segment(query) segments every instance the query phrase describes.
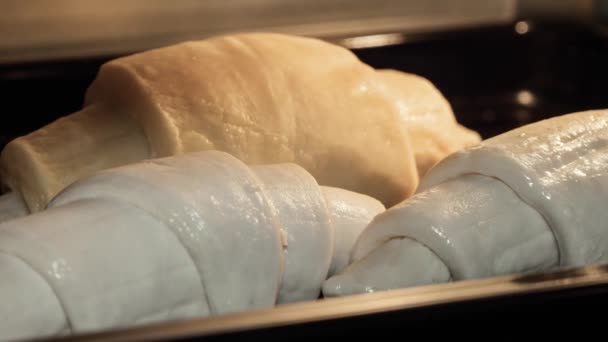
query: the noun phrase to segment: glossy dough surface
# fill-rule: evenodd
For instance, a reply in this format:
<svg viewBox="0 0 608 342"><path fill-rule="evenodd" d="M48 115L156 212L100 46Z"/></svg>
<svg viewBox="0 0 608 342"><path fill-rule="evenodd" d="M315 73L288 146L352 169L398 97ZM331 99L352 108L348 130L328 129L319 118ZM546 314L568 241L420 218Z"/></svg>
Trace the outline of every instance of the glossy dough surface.
<svg viewBox="0 0 608 342"><path fill-rule="evenodd" d="M326 277L332 260L334 240L334 231L326 203L318 185L311 175L295 164L275 164L271 165L252 166L252 170L262 182L268 199L272 204L281 223L284 235L285 263L278 299L279 304L306 300L313 300L319 297L322 283Z"/></svg>
<svg viewBox="0 0 608 342"><path fill-rule="evenodd" d="M446 266L450 273L450 278L456 280L480 278L484 277L545 269L557 264L557 250L551 230L545 223L541 215L519 199L515 193L503 183L492 178L476 175L465 175L449 180L413 197L377 216L360 236L353 253L353 261L365 259L367 255L387 241L394 238L408 238L430 249ZM416 264L432 265L434 256L412 255L409 259L402 262L403 274L407 274ZM412 278L411 283L423 284ZM384 267L378 265L370 267Z"/></svg>
<svg viewBox="0 0 608 342"><path fill-rule="evenodd" d="M100 172L62 193L52 202L51 206L60 206L75 200L90 198L107 198L118 203L126 203L139 208L171 229L196 266L212 313L225 313L273 305L282 274L283 258L279 221L269 202L259 181L247 166L237 159L225 153L216 151L208 151L198 154L184 154L176 158L168 157L124 166ZM243 287L245 281L248 285Z"/></svg>
<svg viewBox="0 0 608 342"><path fill-rule="evenodd" d="M4 305L0 313L11 316L0 323L0 336L32 337L102 330L176 319L233 313L272 307L277 304L317 299L330 269L352 246L354 238L369 222L371 213L384 210L377 200L365 195L349 192L324 189L302 168L294 164L248 166L227 153L216 151L206 151L150 160L105 170L75 182L55 197L46 210L0 224L0 263L12 276L0 279L0 290ZM349 215L344 213L369 213L364 215Z"/></svg>
<svg viewBox="0 0 608 342"><path fill-rule="evenodd" d="M604 208L608 198L608 110L592 110L568 114L537 122L494 137L471 149L454 154L447 158L424 179L418 191L422 192L448 179L472 172L496 178L511 188L519 197L542 215L554 233L558 244L560 266L575 266L608 260L608 234L605 225L608 220L608 211Z"/></svg>
<svg viewBox="0 0 608 342"><path fill-rule="evenodd" d="M608 197L608 110L594 110L564 115L527 125L487 140L476 146L455 153L440 161L423 179L415 195L375 217L359 237L353 251L352 264L342 273L327 281L323 290L330 295L339 295L345 291L365 291L370 288L384 288L397 284L407 286L443 278L438 268L435 274L422 276L417 273L413 264L433 265L439 258L449 270L451 279L458 280L551 269L557 267L572 267L608 261L608 231L606 225L608 214L604 207ZM394 255L406 255L399 248L413 250L412 242L402 243L404 238L431 249L433 255L421 252L395 262ZM382 275L380 270L399 270L402 279Z"/></svg>
<svg viewBox="0 0 608 342"><path fill-rule="evenodd" d="M101 68L99 76L87 93L86 104L106 102L129 108L128 112L135 116L146 133L153 153L160 156L205 149L214 149L228 152L248 164L294 162L303 167L322 185L331 185L371 195L393 203L413 193L418 182L406 127L396 124L398 109L380 85L374 69L362 63L349 50L315 39L267 33L256 33L219 37L148 51L112 61ZM116 88L114 84L126 84L131 91Z"/></svg>
<svg viewBox="0 0 608 342"><path fill-rule="evenodd" d="M341 188L374 197L389 207L414 194L421 173L452 151L479 141L479 136L456 123L450 106L438 90L425 78L391 70L377 70L362 62L348 49L317 39L271 33L243 33L187 42L142 52L113 60L103 65L86 93L83 109L10 142L1 154L0 163L3 179L10 189L21 193L32 212L42 210L55 195L68 185L99 170L127 164L141 160L203 150L220 150L231 154L247 164L295 163L311 173L320 185Z"/></svg>
<svg viewBox="0 0 608 342"><path fill-rule="evenodd" d="M331 276L342 271L349 264L353 248L360 234L373 219L377 215L385 211L385 207L377 200L371 197L338 188L324 186L320 188L325 197L335 232L333 251L333 259L329 269L328 276Z"/></svg>

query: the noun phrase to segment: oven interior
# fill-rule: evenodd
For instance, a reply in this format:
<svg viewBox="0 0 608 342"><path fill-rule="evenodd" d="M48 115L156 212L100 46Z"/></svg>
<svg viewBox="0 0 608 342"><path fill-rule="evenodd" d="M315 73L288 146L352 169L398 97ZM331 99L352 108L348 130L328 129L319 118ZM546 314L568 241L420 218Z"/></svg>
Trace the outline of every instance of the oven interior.
<svg viewBox="0 0 608 342"><path fill-rule="evenodd" d="M608 74L605 62L608 56L608 30L602 26L578 21L518 21L509 24L432 32L401 34L400 42L379 46L352 48L353 52L363 61L377 68L393 68L425 76L434 83L450 102L459 121L487 138L518 126L552 116L582 110L608 107L608 98L603 87ZM117 56L111 55L68 60L41 61L0 65L0 91L3 95L3 111L10 120L5 120L0 127L0 148L17 136L25 134L58 118L81 108L84 93L94 78L101 64ZM338 43L347 39L335 38Z"/></svg>
<svg viewBox="0 0 608 342"><path fill-rule="evenodd" d="M519 20L512 23L438 32L412 33L390 32L401 36L400 42L385 45L353 48L353 52L365 62L377 68L392 68L418 74L431 80L449 100L459 121L487 138L527 123L570 112L608 107L608 95L604 87L608 78L608 29L601 25L576 21ZM543 294L530 294L504 297L496 296L395 310L388 310L307 322L291 322L278 326L253 328L249 326L238 331L204 335L208 339L243 339L262 338L266 340L286 339L295 340L334 336L349 337L371 331L398 329L406 322L425 323L468 318L473 325L488 317L494 317L494 327L515 334L522 331L503 324L505 319L515 319L521 324L529 323L539 315L547 315L558 321L575 313L585 313L585 306L603 306L606 302L606 270L602 269L602 281L579 289L570 289ZM110 55L91 58L16 63L0 65L0 90L3 100L4 123L0 127L0 148L15 137L25 134L81 107L84 93L103 62L119 56ZM204 334L180 334L180 328L152 330L152 335L132 335L128 332L90 337L83 340L146 340L155 336L160 340L187 340L202 339ZM350 301L319 303L319 308L294 306L294 310L314 316L331 305L354 305ZM559 273L557 284L566 284L576 273ZM376 297L360 297L362 308ZM546 278L528 280L542 284ZM440 291L452 291L453 287L445 286ZM336 37L336 42L345 42L344 37ZM203 329L210 323L198 322ZM155 335L162 331L173 333Z"/></svg>

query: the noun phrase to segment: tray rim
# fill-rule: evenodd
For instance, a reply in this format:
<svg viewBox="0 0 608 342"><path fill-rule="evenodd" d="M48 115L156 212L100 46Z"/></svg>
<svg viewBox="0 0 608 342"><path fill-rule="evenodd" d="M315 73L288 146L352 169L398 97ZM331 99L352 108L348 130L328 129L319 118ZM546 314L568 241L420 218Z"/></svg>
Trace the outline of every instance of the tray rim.
<svg viewBox="0 0 608 342"><path fill-rule="evenodd" d="M333 298L326 298L313 301L280 305L272 308L200 318L171 321L146 325L58 337L36 339L41 341L90 342L110 342L144 340L166 340L182 338L202 338L237 332L244 332L269 328L274 328L398 311L406 311L422 308L429 308L445 304L461 304L473 301L523 295L535 295L570 290L578 290L600 286L608 289L608 263L599 263L577 267L563 268L544 272L522 273L500 276L397 289Z"/></svg>

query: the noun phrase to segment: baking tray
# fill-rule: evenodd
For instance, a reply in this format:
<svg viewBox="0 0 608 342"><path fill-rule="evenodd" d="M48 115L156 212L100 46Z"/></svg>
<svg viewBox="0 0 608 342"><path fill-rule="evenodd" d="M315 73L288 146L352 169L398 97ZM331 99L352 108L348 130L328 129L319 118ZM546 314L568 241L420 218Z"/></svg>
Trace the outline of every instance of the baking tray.
<svg viewBox="0 0 608 342"><path fill-rule="evenodd" d="M598 318L597 312L603 312L608 302L608 265L595 265L544 273L505 276L402 289L294 304L288 304L274 308L200 319L178 321L56 339L46 341L72 342L181 341L306 341L336 338L349 338L354 339L371 336L375 339L389 337L402 339L417 338L419 332L424 339L441 337L458 338L479 338L497 340L513 340L539 333L544 337L559 337L566 332L576 332L579 337L600 332L602 327L587 324ZM576 322L585 322L583 331Z"/></svg>
<svg viewBox="0 0 608 342"><path fill-rule="evenodd" d="M478 323L500 332L496 339L520 338L524 328L534 328L544 334L560 334L581 319L592 319L594 310L606 307L608 295L608 265L596 265L556 272L511 276L412 288L283 306L276 309L168 323L61 339L69 341L196 340L279 340L308 340L316 338L350 337L385 331L407 339L415 328L427 327L424 338L438 334L468 338L481 334ZM530 122L574 111L608 107L608 93L605 86L608 74L608 37L604 26L596 23L564 21L529 21L454 31L408 34L393 32L364 36L328 38L352 49L362 60L377 68L393 68L418 74L428 78L443 92L452 105L459 121L487 138ZM2 95L5 120L0 128L0 147L16 136L26 133L80 108L84 93L102 63L117 56L99 56L95 58L0 65L0 91ZM460 328L439 329L435 327L467 320ZM550 327L538 323L539 318L551 323Z"/></svg>

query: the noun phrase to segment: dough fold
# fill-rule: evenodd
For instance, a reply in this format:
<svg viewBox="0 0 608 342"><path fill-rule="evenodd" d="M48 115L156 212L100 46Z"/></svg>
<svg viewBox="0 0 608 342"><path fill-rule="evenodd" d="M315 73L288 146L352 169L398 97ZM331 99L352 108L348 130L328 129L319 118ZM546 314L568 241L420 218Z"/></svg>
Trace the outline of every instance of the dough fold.
<svg viewBox="0 0 608 342"><path fill-rule="evenodd" d="M451 152L478 142L479 134L459 126L450 106L436 87L422 77L393 70L377 70L361 61L348 49L317 39L274 33L257 32L219 36L197 41L189 41L117 58L102 65L97 76L87 89L82 109L8 143L0 156L0 177L9 189L20 194L31 212L43 210L53 198L67 186L100 170L152 159L205 150L225 151L248 164L296 163L311 174L320 185L340 188L374 197L389 207L414 194L421 173Z"/></svg>
<svg viewBox="0 0 608 342"><path fill-rule="evenodd" d="M608 233L603 222L608 222L608 211L603 209L608 197L608 110L590 110L559 116L529 124L486 140L477 145L453 153L436 164L422 180L416 194L375 217L359 236L348 268L324 284L324 291L331 295L340 295L339 289L387 288L388 284L378 274L377 269L390 269L382 263L391 263L390 255L412 255L397 261L402 273L397 286L421 285L433 279L445 279L439 272L417 279L416 269L422 264L435 265L438 257L450 271L450 280L460 280L602 263L608 261ZM392 242L389 249L411 248L412 240L430 249L433 253L390 252L386 242L403 238L411 242Z"/></svg>
<svg viewBox="0 0 608 342"><path fill-rule="evenodd" d="M73 183L55 197L46 210L0 224L0 265L9 273L0 283L3 308L0 313L10 317L0 321L0 337L37 337L115 329L149 323L272 308L278 304L317 299L331 266L342 260L354 243L353 237L366 227L373 214L384 210L377 200L365 195L320 187L312 176L297 164L281 164L249 166L225 152L210 150L154 159L100 171ZM354 217L343 213L368 213Z"/></svg>

